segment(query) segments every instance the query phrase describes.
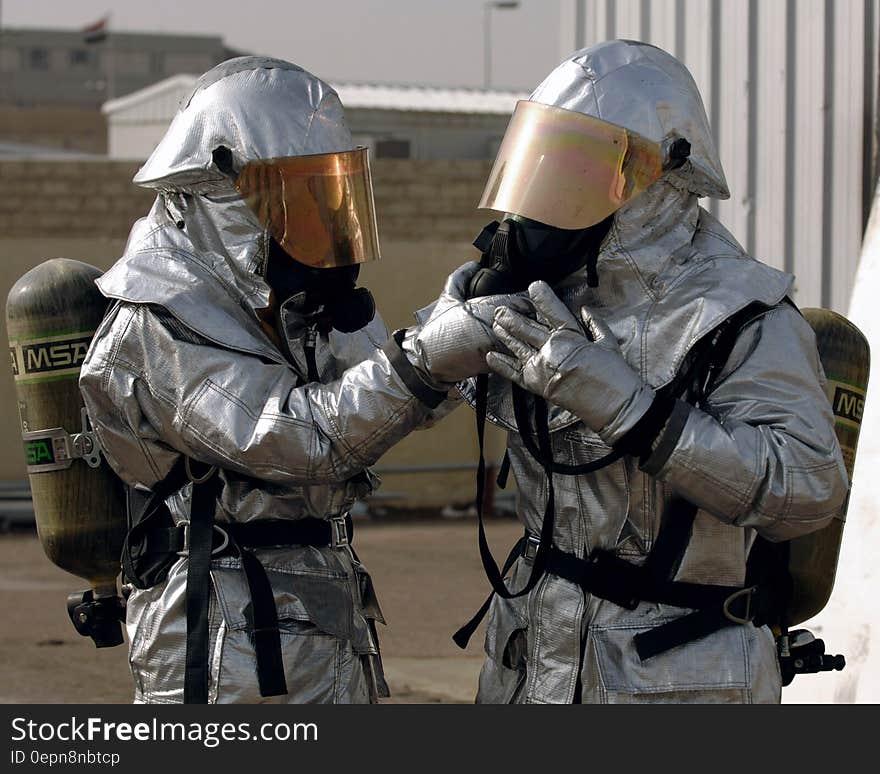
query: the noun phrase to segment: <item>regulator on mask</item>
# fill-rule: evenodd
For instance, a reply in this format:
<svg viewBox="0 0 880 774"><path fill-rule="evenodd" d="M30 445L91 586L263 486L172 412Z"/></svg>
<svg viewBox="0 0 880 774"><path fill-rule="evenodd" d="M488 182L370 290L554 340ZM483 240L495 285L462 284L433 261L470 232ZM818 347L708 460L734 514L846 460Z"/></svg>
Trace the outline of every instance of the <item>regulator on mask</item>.
<svg viewBox="0 0 880 774"><path fill-rule="evenodd" d="M469 297L525 291L532 282L542 280L552 285L586 265L588 284L592 287L599 286L596 266L600 247L611 226L613 214L589 228L572 230L557 228L513 214L500 222L494 221L487 225L473 243L482 254L480 262L481 268L471 281Z"/></svg>
<svg viewBox="0 0 880 774"><path fill-rule="evenodd" d="M344 333L350 333L365 327L375 316L376 309L373 297L368 289L355 286L359 275L360 264L326 268L315 268L293 260L273 238L266 270L266 280L275 293L277 303L292 306L305 318L325 332L334 329Z"/></svg>

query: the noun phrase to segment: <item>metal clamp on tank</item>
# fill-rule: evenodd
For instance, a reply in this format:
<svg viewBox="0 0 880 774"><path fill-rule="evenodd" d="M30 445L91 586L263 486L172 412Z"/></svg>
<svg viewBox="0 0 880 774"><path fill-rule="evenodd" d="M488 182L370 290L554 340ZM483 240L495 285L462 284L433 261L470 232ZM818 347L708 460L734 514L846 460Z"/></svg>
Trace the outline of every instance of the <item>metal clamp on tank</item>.
<svg viewBox="0 0 880 774"><path fill-rule="evenodd" d="M115 587L105 596L96 596L96 592L91 589L69 595L67 601L68 613L77 632L83 636L91 637L98 648L118 646L123 643L122 623L125 619L125 601L116 594Z"/></svg>
<svg viewBox="0 0 880 774"><path fill-rule="evenodd" d="M28 474L52 472L69 468L75 459L83 459L89 467L95 468L100 465L101 450L98 438L91 428L86 409L82 407L81 412L82 429L79 433L71 434L63 428L53 428L22 433L27 463Z"/></svg>

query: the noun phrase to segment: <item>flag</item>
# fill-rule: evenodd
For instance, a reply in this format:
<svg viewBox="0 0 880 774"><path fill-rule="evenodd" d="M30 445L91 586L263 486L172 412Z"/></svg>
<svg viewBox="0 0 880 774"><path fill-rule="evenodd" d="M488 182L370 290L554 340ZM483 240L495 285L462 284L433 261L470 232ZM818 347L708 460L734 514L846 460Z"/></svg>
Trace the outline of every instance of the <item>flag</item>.
<svg viewBox="0 0 880 774"><path fill-rule="evenodd" d="M108 33L109 14L96 22L83 28L82 31L85 43L88 44L103 42L106 38Z"/></svg>

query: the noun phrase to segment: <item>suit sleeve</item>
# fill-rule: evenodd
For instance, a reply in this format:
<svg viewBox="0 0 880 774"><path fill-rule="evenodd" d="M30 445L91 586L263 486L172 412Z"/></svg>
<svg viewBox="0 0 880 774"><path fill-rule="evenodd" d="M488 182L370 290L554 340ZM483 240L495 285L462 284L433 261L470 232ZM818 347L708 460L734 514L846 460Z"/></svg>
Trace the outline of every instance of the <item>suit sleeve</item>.
<svg viewBox="0 0 880 774"><path fill-rule="evenodd" d="M848 492L848 478L835 432L832 410L824 392L824 376L811 327L795 309L782 304L748 325L741 334L704 411L679 401L643 469L667 483L672 489L726 523L753 528L770 540L784 540L821 528L840 512Z"/></svg>
<svg viewBox="0 0 880 774"><path fill-rule="evenodd" d="M377 461L382 454L428 418L431 408L414 395L381 348L330 383L300 385L294 369L169 329L149 307L123 304L98 333L82 370L80 388L110 462L128 482L150 486L167 473L178 454L277 483L314 484L346 480Z"/></svg>

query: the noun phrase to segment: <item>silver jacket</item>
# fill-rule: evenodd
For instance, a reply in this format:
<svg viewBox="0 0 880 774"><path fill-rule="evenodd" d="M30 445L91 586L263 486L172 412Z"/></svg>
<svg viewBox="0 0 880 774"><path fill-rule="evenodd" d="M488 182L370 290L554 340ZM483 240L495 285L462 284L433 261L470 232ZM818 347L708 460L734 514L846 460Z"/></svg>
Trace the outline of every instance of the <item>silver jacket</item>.
<svg viewBox="0 0 880 774"><path fill-rule="evenodd" d="M335 150L351 146L335 93L315 77L284 63L248 58L221 65L221 77L205 77L137 179L161 191L150 214L134 226L123 258L98 281L103 294L116 301L98 331L81 373L80 388L110 466L130 485L149 488L165 477L181 454L219 467L224 482L216 522L338 517L378 485L368 468L391 446L429 417L430 409L413 395L381 349L388 335L379 317L355 334L318 334L316 353L320 382L307 383L304 344L309 331L301 318L282 305L279 314L289 360L262 326L256 311L268 305L270 289L262 277L267 239L247 207L211 168L210 146L225 143L239 160ZM256 550L269 575L276 595L288 694L271 701L306 702L368 702L385 691L373 622L383 620L368 575L348 547L294 547ZM184 603L187 559L178 560L164 583L130 595L126 617L137 702L182 702L186 624ZM238 558L213 560L210 612L210 701L261 702L245 614L249 598ZM169 503L176 519L187 516L186 491Z"/></svg>
<svg viewBox="0 0 880 774"><path fill-rule="evenodd" d="M674 579L702 584L743 585L747 555L756 534L778 541L822 527L839 511L846 494L847 482L812 330L795 309L782 301L790 292L793 278L751 259L722 225L698 205L698 194L722 193L723 173L712 146L696 87L679 63L656 48L617 41L580 52L550 75L531 98L579 110L634 129L655 140L674 126L651 129L649 106L657 94L665 116L676 115L696 151L694 163L664 177L618 212L598 257L599 288L588 288L584 272L570 277L554 289L573 313L585 304L610 326L629 365L652 387L663 387L685 365L694 344L738 311L757 301L769 309L744 327L703 411L680 402L643 467L629 456L595 473L576 477L555 475L556 515L555 546L581 557L604 548L633 563L643 562L658 536L661 514L675 492L699 506L690 542ZM562 578L547 573L528 595L510 600L494 597L487 624L486 659L477 696L479 702L569 703L579 694L583 702L778 702L781 684L773 636L767 628L735 625L640 662L632 636L684 615L686 610L644 601L632 612L586 593ZM488 418L509 431L508 450L518 490L518 514L529 533L539 534L547 493L546 475L524 447L514 420L509 382L491 376ZM581 464L600 458L611 450L574 415L551 405L550 426L554 458L560 463ZM530 559L519 557L507 580L509 589L523 588L531 570ZM474 402L475 384L471 381L460 387L467 401ZM679 79L681 100L666 81ZM652 84L653 92L638 92L642 83Z"/></svg>

